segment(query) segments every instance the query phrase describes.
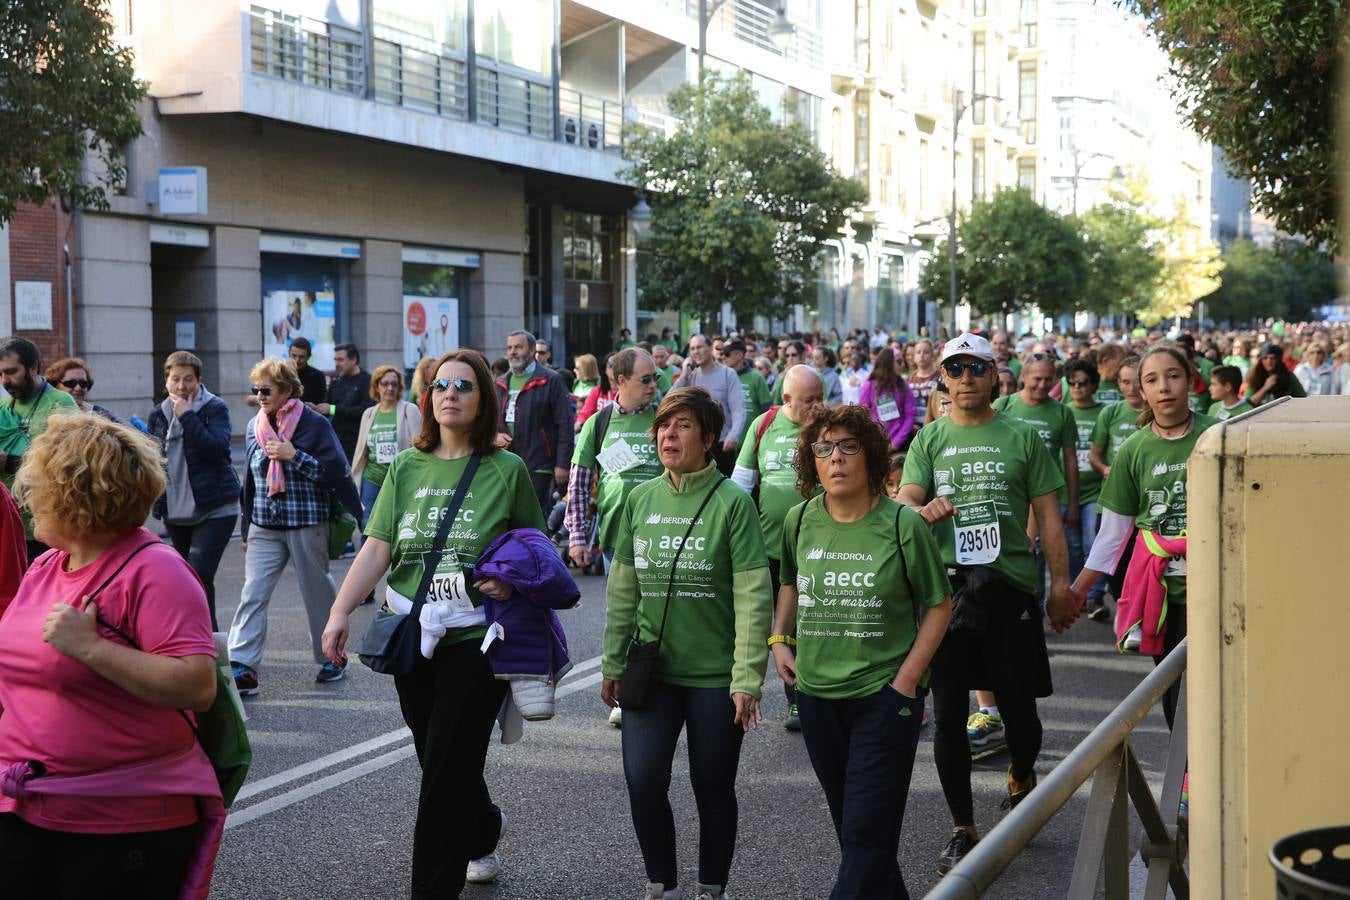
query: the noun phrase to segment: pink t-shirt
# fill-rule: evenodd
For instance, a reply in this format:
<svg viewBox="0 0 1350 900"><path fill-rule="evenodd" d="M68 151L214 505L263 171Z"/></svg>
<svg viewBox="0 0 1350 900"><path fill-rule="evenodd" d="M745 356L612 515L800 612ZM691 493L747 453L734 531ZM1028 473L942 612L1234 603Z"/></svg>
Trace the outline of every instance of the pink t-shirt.
<svg viewBox="0 0 1350 900"><path fill-rule="evenodd" d="M142 528L117 541L95 562L73 572L64 571L68 554L58 550L47 552L27 571L18 593L0 621L0 764L37 760L52 774L81 774L151 760L183 749L196 737L178 710L149 705L41 639L44 621L56 602L79 603L83 596L97 589L136 548L153 541L155 545L140 552L96 598L100 618L132 637L143 651L173 657L215 654L206 595L196 575L176 552ZM14 812L29 823L53 830L87 833L112 833L154 831L189 825L197 820L195 799L185 795L136 796L135 785L128 785L129 798L95 798L35 796L19 801L0 794L0 812ZM113 633L100 626L100 636L122 643Z"/></svg>

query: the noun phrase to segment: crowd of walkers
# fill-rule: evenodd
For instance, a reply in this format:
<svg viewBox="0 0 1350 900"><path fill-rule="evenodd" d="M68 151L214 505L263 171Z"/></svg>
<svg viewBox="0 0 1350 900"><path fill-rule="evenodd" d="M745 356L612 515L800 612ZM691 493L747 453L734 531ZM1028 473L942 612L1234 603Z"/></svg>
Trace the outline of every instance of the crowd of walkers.
<svg viewBox="0 0 1350 900"><path fill-rule="evenodd" d="M43 368L35 345L15 337L0 347L0 851L17 897L204 896L220 831L220 793L193 722L215 699L216 570L237 524L244 543L244 585L224 642L235 688L245 697L260 693L269 604L283 570L294 567L320 684L346 676L352 613L384 585L381 614L411 615L421 652L393 681L422 768L409 895L446 898L502 872L496 847L507 822L483 775L490 735L501 714L524 702L494 660L503 647L523 660L553 651L500 626L506 616L556 617L500 564L501 546L547 534L561 545L556 563L607 574L601 698L621 732L621 762L650 900L683 897L669 790L679 737L684 732L699 823L697 899L729 899L738 824L736 777L743 736L761 722L760 701L770 660L789 700L785 727L801 734L839 839L834 898L908 897L896 855L918 740L932 713L935 765L953 821L949 840L934 850L938 873L950 872L977 843L971 753L1007 745L1006 810L1034 791L1043 731L1036 704L1053 690L1044 625L1061 632L1082 617L1113 624L1119 649L1163 658L1186 634L1187 459L1204 429L1280 398L1350 393L1350 332L1321 325L1201 334L1096 329L1084 335L891 332L880 326L847 334L660 334L555 368L551 345L522 330L508 335L502 356L458 349L407 371L387 364L366 373L355 345L338 345L332 375L314 369L303 337L250 371L242 469L233 462L229 405L204 385L202 360L181 350L163 360L163 402L126 423L88 398L95 384L89 363L71 356ZM328 567L345 550L356 555L340 588ZM361 526L349 548L333 524L345 517ZM552 684L566 667L533 667L529 678ZM1164 700L1169 728L1178 698Z"/></svg>

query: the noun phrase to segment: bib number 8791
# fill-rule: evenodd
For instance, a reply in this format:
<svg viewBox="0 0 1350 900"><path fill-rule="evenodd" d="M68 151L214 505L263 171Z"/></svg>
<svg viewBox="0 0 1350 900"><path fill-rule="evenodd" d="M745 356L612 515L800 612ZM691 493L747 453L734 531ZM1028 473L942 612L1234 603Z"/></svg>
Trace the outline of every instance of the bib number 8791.
<svg viewBox="0 0 1350 900"><path fill-rule="evenodd" d="M434 576L428 590L427 601L435 603L446 602L456 609L472 608L472 602L467 594L464 577L461 571L451 573L439 573Z"/></svg>

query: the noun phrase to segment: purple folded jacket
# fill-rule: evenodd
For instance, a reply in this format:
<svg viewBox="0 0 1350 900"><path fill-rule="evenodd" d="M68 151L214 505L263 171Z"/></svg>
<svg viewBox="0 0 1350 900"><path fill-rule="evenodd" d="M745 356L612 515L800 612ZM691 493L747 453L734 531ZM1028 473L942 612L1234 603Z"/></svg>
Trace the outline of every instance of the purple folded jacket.
<svg viewBox="0 0 1350 900"><path fill-rule="evenodd" d="M489 629L500 624L503 637L490 645L487 656L494 673L499 678L525 677L556 681L571 668L565 634L555 610L571 608L579 602L579 590L553 542L541 531L531 528L508 530L483 551L474 567L474 578L496 578L514 587L513 595L503 603L484 596L484 612Z"/></svg>

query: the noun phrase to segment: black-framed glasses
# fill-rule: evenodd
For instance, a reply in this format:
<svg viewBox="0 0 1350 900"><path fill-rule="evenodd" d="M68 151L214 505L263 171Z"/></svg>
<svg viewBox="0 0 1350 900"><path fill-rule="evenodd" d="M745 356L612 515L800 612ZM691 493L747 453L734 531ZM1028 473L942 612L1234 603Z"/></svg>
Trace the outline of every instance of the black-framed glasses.
<svg viewBox="0 0 1350 900"><path fill-rule="evenodd" d="M657 376L653 374L637 377L638 381L644 385L650 385L657 380Z"/></svg>
<svg viewBox="0 0 1350 900"><path fill-rule="evenodd" d="M967 370L975 377L984 377L991 369L994 364L986 361L975 361L969 362L949 361L943 363L942 367L948 376L954 379L960 379Z"/></svg>
<svg viewBox="0 0 1350 900"><path fill-rule="evenodd" d="M1030 361L1037 362L1049 360L1052 361L1058 361L1058 357L1055 353L1047 352L1038 352L1030 354L1029 359Z"/></svg>
<svg viewBox="0 0 1350 900"><path fill-rule="evenodd" d="M1090 380L1084 379L1073 381L1069 381L1068 383L1071 388L1083 388L1092 386Z"/></svg>
<svg viewBox="0 0 1350 900"><path fill-rule="evenodd" d="M439 393L443 393L453 388L457 394L464 394L471 393L477 388L476 384L472 379L460 378L451 379L441 378L433 381L430 386L433 392Z"/></svg>
<svg viewBox="0 0 1350 900"><path fill-rule="evenodd" d="M78 389L90 390L93 385L93 380L72 379L60 381L60 384L69 390Z"/></svg>
<svg viewBox="0 0 1350 900"><path fill-rule="evenodd" d="M845 455L850 456L855 455L861 451L862 443L860 439L851 437L836 441L821 440L813 443L810 448L815 457L822 459L830 457L833 453L836 447Z"/></svg>
<svg viewBox="0 0 1350 900"><path fill-rule="evenodd" d="M258 387L254 386L250 388L250 393L255 396L270 397L274 390L272 387Z"/></svg>

